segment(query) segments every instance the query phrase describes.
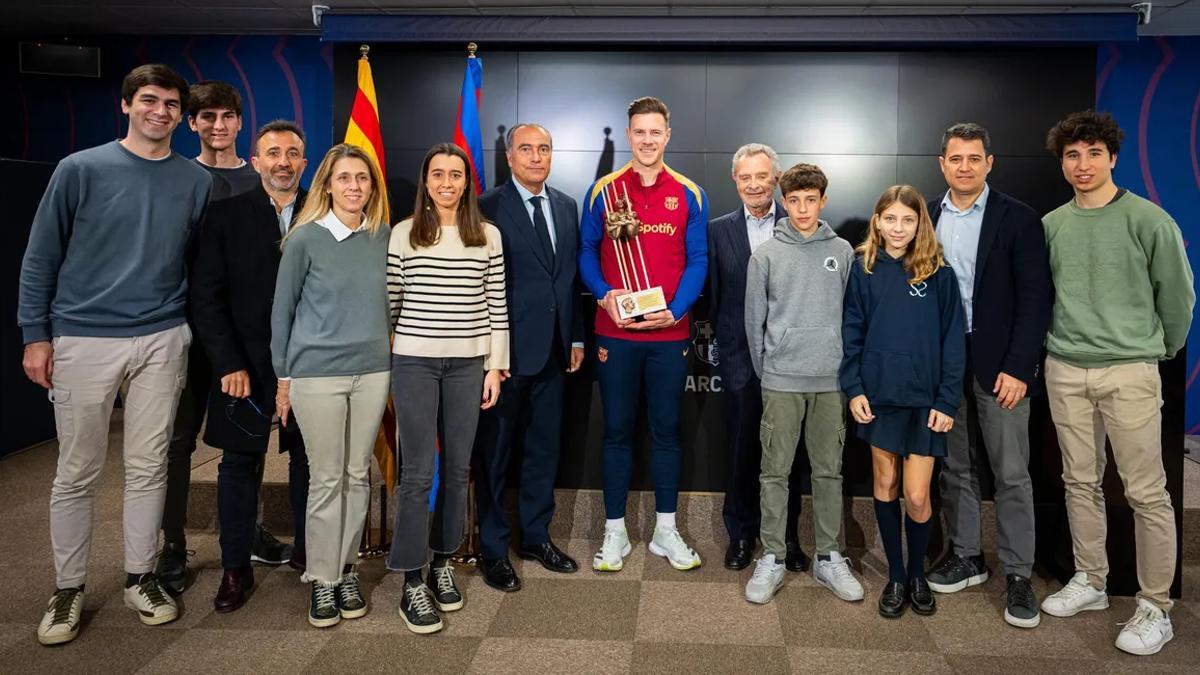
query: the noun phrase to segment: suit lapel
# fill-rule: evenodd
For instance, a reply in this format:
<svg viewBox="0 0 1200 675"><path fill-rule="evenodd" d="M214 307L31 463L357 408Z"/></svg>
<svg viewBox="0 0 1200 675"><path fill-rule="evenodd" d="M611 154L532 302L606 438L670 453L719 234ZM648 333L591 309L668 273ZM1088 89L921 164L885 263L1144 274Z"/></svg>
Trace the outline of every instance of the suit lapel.
<svg viewBox="0 0 1200 675"><path fill-rule="evenodd" d="M557 198L546 187L546 193L550 202L553 215L555 234L555 244L554 251L553 272L556 276L562 266L565 245L574 234L570 231L570 223L573 215L568 212L567 205Z"/></svg>
<svg viewBox="0 0 1200 675"><path fill-rule="evenodd" d="M534 230L534 226L527 209L515 187L510 182L506 187L501 206L506 212L508 222L512 223L517 231L516 235L524 241L547 272L551 272L553 267L552 261L547 260L542 250L542 246Z"/></svg>
<svg viewBox="0 0 1200 675"><path fill-rule="evenodd" d="M735 256L735 262L739 265L745 265L749 261L751 254L749 238L744 207L738 210L732 224L732 230L729 234L732 244Z"/></svg>
<svg viewBox="0 0 1200 675"><path fill-rule="evenodd" d="M974 293L977 295L982 275L988 255L998 233L1000 224L1003 219L1006 206L997 192L993 191L989 193L988 202L985 206L984 215L982 222L975 264L973 285Z"/></svg>

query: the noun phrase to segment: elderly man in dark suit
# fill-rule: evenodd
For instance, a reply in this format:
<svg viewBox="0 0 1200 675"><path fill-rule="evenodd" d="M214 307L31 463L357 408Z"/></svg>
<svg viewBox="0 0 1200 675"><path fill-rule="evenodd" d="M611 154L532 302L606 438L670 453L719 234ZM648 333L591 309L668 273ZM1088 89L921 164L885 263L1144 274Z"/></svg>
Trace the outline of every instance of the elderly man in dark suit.
<svg viewBox="0 0 1200 675"><path fill-rule="evenodd" d="M962 123L951 126L943 135L939 163L949 188L945 195L927 204L947 261L955 271L964 303L968 360L963 397L948 442L941 478L942 503L951 546L945 557L927 576L932 590L946 594L985 582L989 574L980 550L980 470L976 436L981 436L994 480L998 541L998 556L1006 574L1006 622L1017 627L1032 628L1041 621L1030 580L1035 540L1033 492L1029 471L1029 396L1041 388L1042 347L1050 320L1052 291L1044 231L1039 216L1028 206L988 186L986 178L994 162L988 131L976 123Z"/></svg>
<svg viewBox="0 0 1200 675"><path fill-rule="evenodd" d="M719 356L718 370L725 399L725 422L730 470L722 516L730 539L725 558L725 567L740 570L749 565L759 531L761 513L759 483L761 452L759 429L762 412L761 383L755 375L748 350L744 317L744 304L747 268L753 250L771 238L777 219L788 217L783 206L773 198L780 172L777 154L768 146L755 142L740 147L733 156L732 175L743 207L710 221L708 232L710 315L714 322ZM797 528L801 507L800 470L803 453L798 453L790 475L785 566L791 571L802 571L808 568L808 559L799 546Z"/></svg>
<svg viewBox="0 0 1200 675"><path fill-rule="evenodd" d="M251 191L213 204L201 232L191 282L191 309L198 336L210 358L215 380L210 398L204 442L223 451L218 476L218 504L223 577L214 602L217 612L230 612L241 607L254 583L250 557L255 532L262 472L271 429L277 383L270 359L270 318L281 251L280 243L307 195L298 185L305 167L303 130L291 122L275 121L264 126L256 135L252 163L261 176L261 184ZM295 533L292 565L304 568L304 524L309 476L307 458L295 418L279 428L280 451L289 452L289 486Z"/></svg>
<svg viewBox="0 0 1200 675"><path fill-rule="evenodd" d="M506 136L507 157L512 179L480 196L479 205L486 218L500 229L505 257L511 340L511 367L503 384L498 405L481 414L476 440L476 493L484 580L490 586L506 592L518 591L522 585L508 557L511 530L504 505L504 487L514 444L523 448L518 495L521 542L518 557L537 561L552 572L577 572L578 563L551 542L548 530L555 506L553 490L560 455L565 373L578 371L583 359L583 331L576 280L576 255L578 244L578 208L575 200L547 185L552 159L552 139L549 131L539 124L521 123L509 129Z"/></svg>

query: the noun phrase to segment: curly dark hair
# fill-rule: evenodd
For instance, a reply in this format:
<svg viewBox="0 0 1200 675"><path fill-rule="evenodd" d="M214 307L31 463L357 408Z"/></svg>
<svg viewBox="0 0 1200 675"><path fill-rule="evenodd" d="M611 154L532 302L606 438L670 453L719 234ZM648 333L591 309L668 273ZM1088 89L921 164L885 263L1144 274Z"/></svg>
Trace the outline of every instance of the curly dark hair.
<svg viewBox="0 0 1200 675"><path fill-rule="evenodd" d="M1112 156L1117 155L1124 134L1113 117L1107 112L1099 113L1091 110L1072 113L1055 124L1047 134L1046 147L1056 157L1061 159L1065 146L1082 141L1088 143L1103 142Z"/></svg>
<svg viewBox="0 0 1200 675"><path fill-rule="evenodd" d="M779 181L781 194L785 196L793 191L816 189L823 197L828 186L827 177L819 167L812 164L800 163L792 167L782 174Z"/></svg>

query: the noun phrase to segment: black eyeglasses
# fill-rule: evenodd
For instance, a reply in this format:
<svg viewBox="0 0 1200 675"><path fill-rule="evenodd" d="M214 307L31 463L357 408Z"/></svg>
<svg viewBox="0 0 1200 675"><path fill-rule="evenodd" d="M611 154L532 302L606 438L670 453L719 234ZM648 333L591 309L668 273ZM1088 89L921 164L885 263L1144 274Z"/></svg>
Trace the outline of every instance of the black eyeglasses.
<svg viewBox="0 0 1200 675"><path fill-rule="evenodd" d="M243 433L252 438L263 438L269 436L272 418L262 410L252 398L246 398L233 398L225 405L225 415L228 421ZM262 432L251 431L256 427L263 428Z"/></svg>

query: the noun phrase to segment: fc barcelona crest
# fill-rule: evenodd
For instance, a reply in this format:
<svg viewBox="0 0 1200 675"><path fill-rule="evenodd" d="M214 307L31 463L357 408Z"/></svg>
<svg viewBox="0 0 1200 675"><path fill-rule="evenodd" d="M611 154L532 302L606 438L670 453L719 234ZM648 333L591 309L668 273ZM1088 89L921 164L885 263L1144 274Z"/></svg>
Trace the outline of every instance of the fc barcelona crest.
<svg viewBox="0 0 1200 675"><path fill-rule="evenodd" d="M719 355L717 342L711 322L707 321L695 321L692 343L695 347L695 353L701 361L711 366L719 365Z"/></svg>
<svg viewBox="0 0 1200 675"><path fill-rule="evenodd" d="M665 208L670 211L673 211L677 209L679 205L679 201L677 197L673 196L669 196L665 198L664 203Z"/></svg>

